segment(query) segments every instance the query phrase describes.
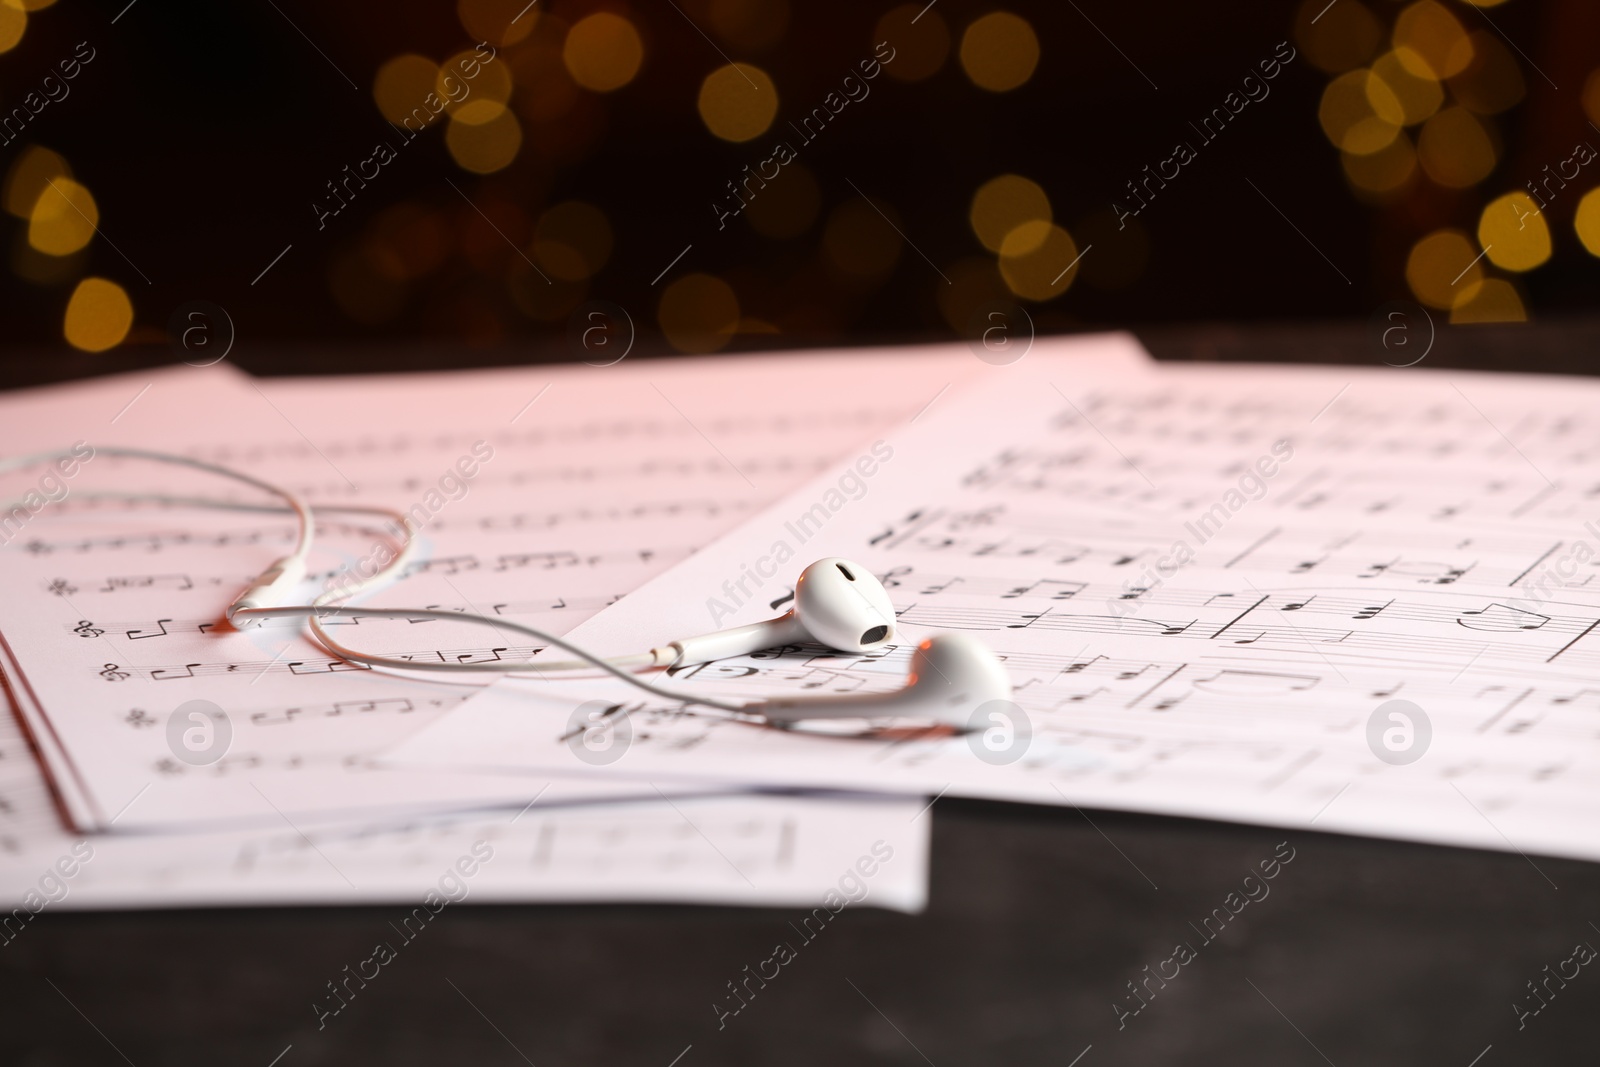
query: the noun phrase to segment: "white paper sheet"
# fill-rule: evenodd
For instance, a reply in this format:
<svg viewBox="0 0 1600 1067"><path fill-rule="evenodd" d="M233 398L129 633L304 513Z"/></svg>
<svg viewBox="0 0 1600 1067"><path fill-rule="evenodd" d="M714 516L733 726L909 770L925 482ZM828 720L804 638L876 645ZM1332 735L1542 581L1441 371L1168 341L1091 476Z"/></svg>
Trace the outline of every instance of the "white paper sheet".
<svg viewBox="0 0 1600 1067"><path fill-rule="evenodd" d="M891 423L916 413L952 383L985 368L963 347L390 377L262 382L184 368L149 376L148 390L124 379L0 399L0 449L7 454L81 440L179 450L296 487L316 504L364 503L423 508L426 550L411 577L365 602L373 605L468 608L562 631L693 551ZM232 486L191 473L101 457L83 467L66 501L46 508L0 555L0 629L8 673L78 826L123 828L196 827L224 821L270 826L391 809L518 802L549 784L552 798L581 799L618 788L577 779L540 783L460 773L377 773L367 756L408 736L473 688L402 679L332 661L286 624L224 634L214 626L232 595L285 549L291 525L280 516L86 502L93 491L164 491L242 499ZM372 651L462 659L515 655L524 644L481 627L366 620L343 631ZM199 698L225 711L234 734L225 757L204 767L175 760L165 729L178 706ZM358 564L378 540L354 521L324 530L311 569L322 577ZM462 458L477 472L463 484Z"/></svg>
<svg viewBox="0 0 1600 1067"><path fill-rule="evenodd" d="M978 633L1005 661L1032 732L1026 746L1007 748L1004 728L989 737L1014 763L980 760L985 735L852 740L799 736L652 705L619 686L504 682L472 699L392 754L396 762L550 770L571 758L542 724L582 698L631 707L632 745L604 773L732 779L961 794L1152 811L1600 859L1600 582L1593 581L1600 556L1600 384L1584 380L1423 371L1184 366L1098 376L1064 359L1031 358L1004 379L951 395L909 431L893 435L894 461L802 547L794 567L827 554L855 558L887 580L907 640L946 628ZM612 647L646 647L707 626L708 603L820 497L827 475L576 630L573 638ZM905 645L886 654L854 657L798 647L684 671L668 683L732 698L776 691L866 692L900 685L908 659ZM771 614L756 598L736 608L727 626Z"/></svg>
<svg viewBox="0 0 1600 1067"><path fill-rule="evenodd" d="M63 828L43 777L10 715L0 715L0 944L17 939L50 910L245 905L420 903L430 890L458 902L664 902L812 906L878 841L893 859L877 868L864 904L915 913L925 906L930 818L922 798L668 795L646 802L547 807L542 796L530 807L314 827L305 831L76 835ZM470 878L456 866L465 856Z"/></svg>

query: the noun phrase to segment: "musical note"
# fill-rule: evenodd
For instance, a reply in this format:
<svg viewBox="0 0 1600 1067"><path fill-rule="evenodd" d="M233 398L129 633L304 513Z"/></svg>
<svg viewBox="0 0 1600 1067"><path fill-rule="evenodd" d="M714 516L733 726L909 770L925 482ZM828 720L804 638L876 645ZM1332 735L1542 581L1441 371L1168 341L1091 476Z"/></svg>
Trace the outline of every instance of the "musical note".
<svg viewBox="0 0 1600 1067"><path fill-rule="evenodd" d="M72 631L81 637L92 638L100 637L106 632L102 629L93 627L90 621L82 619Z"/></svg>
<svg viewBox="0 0 1600 1067"><path fill-rule="evenodd" d="M128 672L120 670L117 664L107 663L99 673L100 677L108 681L116 682L125 680L131 676Z"/></svg>
<svg viewBox="0 0 1600 1067"><path fill-rule="evenodd" d="M136 629L126 631L126 637L131 640L145 639L168 635L166 624L172 622L171 618L157 620L157 629L153 632L148 630Z"/></svg>
<svg viewBox="0 0 1600 1067"><path fill-rule="evenodd" d="M1525 610L1498 602L1481 609L1464 610L1456 620L1459 625L1470 629L1495 632L1513 632L1521 630L1535 630L1543 627L1551 621L1551 616Z"/></svg>

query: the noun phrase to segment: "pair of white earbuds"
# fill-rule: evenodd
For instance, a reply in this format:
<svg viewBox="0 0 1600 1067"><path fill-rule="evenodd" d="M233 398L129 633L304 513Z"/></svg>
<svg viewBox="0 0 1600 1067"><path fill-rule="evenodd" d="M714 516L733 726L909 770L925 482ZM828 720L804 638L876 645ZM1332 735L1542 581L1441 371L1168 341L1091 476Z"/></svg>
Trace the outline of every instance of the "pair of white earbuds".
<svg viewBox="0 0 1600 1067"><path fill-rule="evenodd" d="M547 632L508 619L434 609L381 609L352 607L337 603L398 577L414 551L416 530L405 513L366 506L318 506L317 510L385 516L406 532L391 560L369 577L300 606L282 603L307 577L306 561L312 545L313 508L295 493L230 468L173 454L123 447L97 447L96 454L148 460L196 469L238 481L281 498L299 524L294 550L249 583L224 612L228 622L241 629L269 618L305 617L315 640L335 656L356 662L402 670L547 674L594 667L667 701L702 705L786 725L815 719L918 720L959 730L969 730L975 712L989 702L1010 700L1012 690L1006 671L992 652L971 636L945 632L922 641L913 653L906 686L884 694L772 698L740 703L660 687L633 672L646 669L682 667L808 640L845 652L867 652L890 643L896 632L894 608L881 583L864 567L840 558L824 558L805 568L796 585L794 608L778 618L676 641L635 656L602 658ZM322 626L323 617L460 620L526 634L578 657L571 662L424 663L367 654L341 645ZM203 499L132 494L117 498L250 510L261 507ZM69 457L70 449L0 460L0 472Z"/></svg>

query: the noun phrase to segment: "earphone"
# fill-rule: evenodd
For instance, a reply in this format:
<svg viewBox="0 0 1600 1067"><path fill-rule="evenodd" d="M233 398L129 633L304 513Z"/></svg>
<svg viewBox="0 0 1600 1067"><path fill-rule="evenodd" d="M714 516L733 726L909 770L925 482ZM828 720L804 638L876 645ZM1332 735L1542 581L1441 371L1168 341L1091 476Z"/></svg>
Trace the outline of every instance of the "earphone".
<svg viewBox="0 0 1600 1067"><path fill-rule="evenodd" d="M810 639L840 651L865 652L888 645L896 635L895 613L885 588L864 566L833 556L808 565L796 583L794 608L777 618L671 642L637 655L600 658L558 636L512 620L444 610L359 608L339 603L398 577L414 553L416 530L404 512L365 506L312 507L294 492L230 468L179 455L136 448L100 447L94 453L182 466L231 479L278 497L298 525L293 549L257 576L231 601L223 615L237 630L273 618L305 618L313 639L336 658L389 669L546 675L594 667L650 694L678 703L701 705L740 715L755 715L772 725L790 725L813 719L915 719L965 731L972 713L987 702L1011 698L1010 681L1000 661L982 643L967 635L948 633L926 638L913 653L906 687L889 693L805 698L779 697L740 703L663 688L637 675L634 671L687 666ZM575 660L477 663L432 663L377 656L346 647L328 634L321 620L339 616L353 618L440 619L486 625L525 634L571 654ZM385 516L394 524L397 548L373 573L315 597L310 604L283 604L307 578L307 560L313 543L314 513L321 510ZM75 455L71 449L0 459L0 473ZM168 501L226 506L190 498L161 497Z"/></svg>

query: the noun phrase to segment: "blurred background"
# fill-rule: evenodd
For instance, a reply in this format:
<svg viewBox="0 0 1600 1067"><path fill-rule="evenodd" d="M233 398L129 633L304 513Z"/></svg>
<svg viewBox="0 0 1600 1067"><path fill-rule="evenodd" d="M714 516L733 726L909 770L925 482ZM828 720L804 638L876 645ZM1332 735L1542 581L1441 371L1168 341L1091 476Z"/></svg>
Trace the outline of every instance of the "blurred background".
<svg viewBox="0 0 1600 1067"><path fill-rule="evenodd" d="M797 4L787 0L408 0L382 5L247 2L0 0L0 175L4 384L228 353L248 369L334 370L583 358L595 324L640 355L972 338L999 308L1042 332L1202 323L1368 323L1395 301L1426 310L1438 329L1570 320L1593 308L1600 269L1600 7L1591 0L1326 0L1138 5L1095 0Z"/></svg>

